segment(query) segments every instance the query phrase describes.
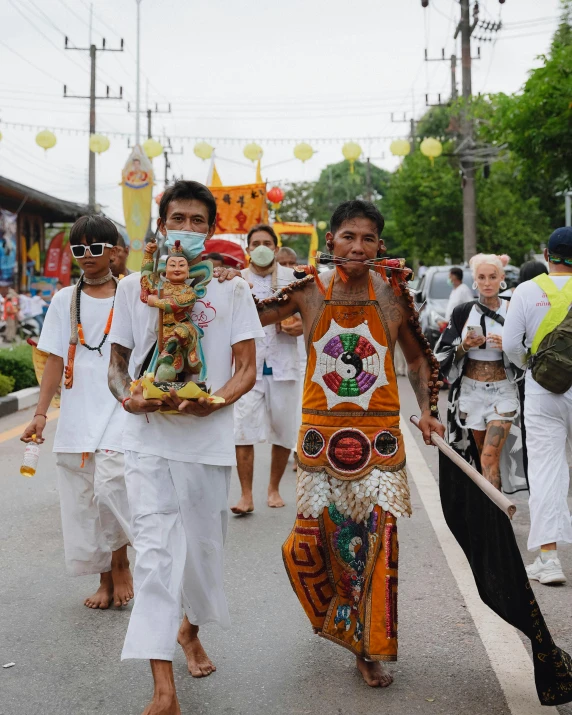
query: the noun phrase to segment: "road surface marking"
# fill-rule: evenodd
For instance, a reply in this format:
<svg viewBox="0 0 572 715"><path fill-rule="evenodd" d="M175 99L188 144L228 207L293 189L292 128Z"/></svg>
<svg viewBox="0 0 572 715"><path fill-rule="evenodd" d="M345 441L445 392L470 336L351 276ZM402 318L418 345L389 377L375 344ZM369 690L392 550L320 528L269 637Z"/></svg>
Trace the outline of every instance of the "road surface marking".
<svg viewBox="0 0 572 715"><path fill-rule="evenodd" d="M501 619L481 601L466 557L446 524L440 501L438 486L405 419L401 417L401 425L407 457L408 473L413 479L449 567L473 620L504 694L510 711L514 715L539 715L557 711L555 707L541 706L536 692L532 661L522 641L514 628Z"/></svg>
<svg viewBox="0 0 572 715"><path fill-rule="evenodd" d="M17 426L2 433L0 433L0 443L2 443L21 436L27 426L28 426L29 422ZM47 416L47 422L51 421L58 418L60 411L59 409L55 409L50 411Z"/></svg>

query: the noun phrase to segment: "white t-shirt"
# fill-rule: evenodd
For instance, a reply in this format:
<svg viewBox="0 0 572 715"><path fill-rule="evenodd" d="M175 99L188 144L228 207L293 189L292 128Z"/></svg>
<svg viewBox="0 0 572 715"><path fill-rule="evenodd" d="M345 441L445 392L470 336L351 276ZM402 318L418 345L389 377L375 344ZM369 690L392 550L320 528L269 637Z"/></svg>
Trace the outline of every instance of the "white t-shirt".
<svg viewBox="0 0 572 715"><path fill-rule="evenodd" d="M28 311L30 316L33 317L43 315L43 309L49 305L40 295L34 295L29 300L29 306Z"/></svg>
<svg viewBox="0 0 572 715"><path fill-rule="evenodd" d="M488 347L482 348L473 348L468 351L468 357L475 360L486 361L497 361L502 359L502 351L496 349L492 349ZM463 329L462 334L463 341L466 337L468 332L468 326L481 326L482 314L477 311L476 305L473 306ZM491 318L485 316L486 335L487 337L493 334L503 336L503 327L496 321ZM499 309L494 312L506 319L508 305L508 301L501 299L501 304Z"/></svg>
<svg viewBox="0 0 572 715"><path fill-rule="evenodd" d="M264 363L272 369L272 377L277 381L300 380L300 362L297 338L278 331L276 325L264 326L264 337L256 340L257 360L257 380L262 379ZM242 271L243 275L248 282L253 285L252 292L258 299L264 299L273 295L272 282L272 273L262 277L248 268ZM281 288L295 281L293 269L277 265L277 288Z"/></svg>
<svg viewBox="0 0 572 715"><path fill-rule="evenodd" d="M234 437L233 406L220 409L207 417L150 413L146 416L126 413L123 446L125 450L151 454L172 460L220 466L231 466L236 464ZM215 279L210 282L205 297L197 300L192 313L194 322L204 330L202 345L207 367L207 383L213 393L228 382L232 375L232 346L238 342L265 336L247 282L238 277L222 283ZM135 377L139 376L140 369L157 338L158 309L149 307L140 300L140 273L134 273L122 279L118 287L114 316L109 342L119 344L132 350L131 363Z"/></svg>
<svg viewBox="0 0 572 715"><path fill-rule="evenodd" d="M450 295L447 306L445 317L448 322L454 309L457 306L474 300L475 299L472 291L466 284L462 283L460 285L453 289Z"/></svg>
<svg viewBox="0 0 572 715"><path fill-rule="evenodd" d="M550 308L550 303L546 294L532 279L519 285L514 291L504 328L503 339L503 349L513 363L519 366L524 365L527 359L527 350L531 346L537 331ZM551 394L537 383L533 378L529 370L526 371L526 394ZM572 275L550 275L550 277L560 291L568 280L572 279Z"/></svg>
<svg viewBox="0 0 572 715"><path fill-rule="evenodd" d="M78 342L75 356L72 388L67 390L62 383L60 414L53 448L54 452L71 453L94 452L98 449L122 451L122 435L125 413L108 388L108 369L110 354L109 337L101 349L101 357L98 351L90 351ZM38 345L39 349L63 358L66 365L71 331L70 322L70 306L74 287L66 287L55 294L48 309ZM92 346L100 345L113 303L113 297L102 299L93 298L82 292L80 304L81 312L81 321L86 343Z"/></svg>

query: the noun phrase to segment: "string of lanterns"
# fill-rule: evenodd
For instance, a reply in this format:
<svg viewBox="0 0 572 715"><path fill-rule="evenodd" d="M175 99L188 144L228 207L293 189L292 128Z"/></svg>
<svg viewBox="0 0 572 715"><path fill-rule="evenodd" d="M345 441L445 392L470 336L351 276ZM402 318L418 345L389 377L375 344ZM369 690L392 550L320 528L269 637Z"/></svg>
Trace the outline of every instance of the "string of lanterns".
<svg viewBox="0 0 572 715"><path fill-rule="evenodd" d="M420 150L423 155L429 158L433 167L435 159L441 156L443 152L443 145L437 138L427 137L420 143ZM350 173L354 173L355 162L359 160L363 152L361 147L356 141L347 141L342 147L342 156L350 163ZM89 147L92 152L99 154L103 153L110 148L110 141L107 136L99 134L90 134L89 139ZM45 129L37 133L35 138L36 144L46 151L54 147L57 143L57 136L50 130ZM294 146L293 153L294 157L303 163L310 160L316 154L313 148L308 142L299 142ZM393 156L402 158L408 156L411 151L411 143L405 139L394 139L390 145L390 151ZM142 147L146 155L151 159L158 157L163 153L163 145L155 139L149 138L143 142ZM246 158L253 162L259 161L265 153L263 149L257 142L250 142L243 148L243 153ZM206 141L198 141L193 149L195 155L202 160L210 159L213 155L214 147ZM0 131L0 142L3 135Z"/></svg>

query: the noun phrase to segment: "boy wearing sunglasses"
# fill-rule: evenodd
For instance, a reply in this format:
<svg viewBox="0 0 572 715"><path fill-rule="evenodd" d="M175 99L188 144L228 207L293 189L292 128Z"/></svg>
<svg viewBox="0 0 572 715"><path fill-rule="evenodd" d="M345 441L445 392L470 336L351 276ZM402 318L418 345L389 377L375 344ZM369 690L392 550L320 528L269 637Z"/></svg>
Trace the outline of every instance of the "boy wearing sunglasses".
<svg viewBox="0 0 572 715"><path fill-rule="evenodd" d="M47 313L38 348L49 353L35 416L23 434L21 441L42 443L48 407L63 378L60 413L53 449L56 454L66 565L70 575L100 574L100 587L84 604L90 608L107 609L113 603L117 607L127 604L133 597L133 588L126 547L130 540L129 511L124 476L122 437L125 413L109 391L106 381L111 346L107 339L111 324L117 281L110 271L110 263L117 249L118 233L114 224L104 216L90 215L79 218L70 230L70 250L83 271L78 285L64 288L55 294Z"/></svg>

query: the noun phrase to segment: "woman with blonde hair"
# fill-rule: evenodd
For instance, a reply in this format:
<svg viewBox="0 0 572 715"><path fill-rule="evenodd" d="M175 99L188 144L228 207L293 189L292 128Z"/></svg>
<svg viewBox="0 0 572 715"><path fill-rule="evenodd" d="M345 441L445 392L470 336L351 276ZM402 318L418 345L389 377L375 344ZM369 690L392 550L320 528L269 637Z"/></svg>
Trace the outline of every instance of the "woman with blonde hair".
<svg viewBox="0 0 572 715"><path fill-rule="evenodd" d="M478 299L458 306L454 309L449 323L435 349L443 374L451 383L448 410L448 442L466 459L477 466L486 478L500 490L511 493L528 488L523 462L522 437L520 427L520 405L517 381L522 375L522 370L511 364L503 350L502 338L503 327L510 300L499 293L506 289L504 267L501 257L491 254L478 254L471 259L470 264L474 279L473 288L479 292Z"/></svg>

